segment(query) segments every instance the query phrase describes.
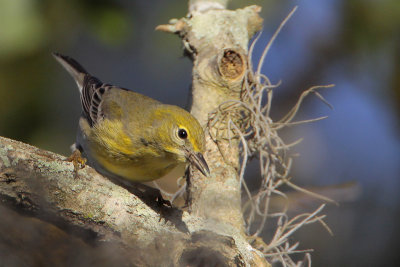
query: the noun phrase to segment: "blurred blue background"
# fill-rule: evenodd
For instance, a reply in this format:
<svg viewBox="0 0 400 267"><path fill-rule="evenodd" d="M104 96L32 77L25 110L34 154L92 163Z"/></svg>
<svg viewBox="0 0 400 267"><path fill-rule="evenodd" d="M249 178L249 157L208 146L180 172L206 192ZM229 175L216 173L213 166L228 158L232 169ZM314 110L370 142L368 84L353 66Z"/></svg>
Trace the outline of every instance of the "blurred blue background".
<svg viewBox="0 0 400 267"><path fill-rule="evenodd" d="M333 238L319 225L308 226L299 232L294 239L300 239L302 249L313 248L313 266L394 266L399 261L400 231L398 226L400 221L400 149L399 126L400 96L400 0L368 0L238 1L230 3L230 8L243 7L250 4L257 4L263 7L264 29L256 48L254 58L259 58L264 47L280 23L295 5L299 5L298 10L284 28L270 50L262 70L275 84L282 79L282 85L275 91L272 117L278 120L294 104L302 91L314 85L334 83L337 87L320 91L334 107L332 111L312 95L306 100L297 119L305 119L328 115L329 119L286 129L282 134L288 143L302 137L304 141L292 150L301 155L295 159L292 175L296 183L305 186L326 186L355 181L362 192L350 201L343 201L339 207L330 206L325 210L327 221L334 233ZM74 57L91 73L106 82L129 88L164 102L186 107L191 79L191 62L183 56L179 37L154 31L155 26L186 15L188 1L72 0L2 0L0 6L0 135L23 141L41 148L68 155L70 146L74 141L80 107L78 91L72 79L50 55L55 51Z"/></svg>

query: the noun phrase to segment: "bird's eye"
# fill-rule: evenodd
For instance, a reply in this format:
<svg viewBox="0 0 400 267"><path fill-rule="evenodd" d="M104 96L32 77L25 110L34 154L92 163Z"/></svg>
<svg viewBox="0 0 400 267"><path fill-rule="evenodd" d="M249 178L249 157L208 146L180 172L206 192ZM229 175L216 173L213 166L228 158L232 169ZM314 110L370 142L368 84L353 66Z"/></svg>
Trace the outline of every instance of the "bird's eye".
<svg viewBox="0 0 400 267"><path fill-rule="evenodd" d="M179 128L178 133L179 138L184 139L186 139L188 135L186 131L187 130L181 129L180 130Z"/></svg>

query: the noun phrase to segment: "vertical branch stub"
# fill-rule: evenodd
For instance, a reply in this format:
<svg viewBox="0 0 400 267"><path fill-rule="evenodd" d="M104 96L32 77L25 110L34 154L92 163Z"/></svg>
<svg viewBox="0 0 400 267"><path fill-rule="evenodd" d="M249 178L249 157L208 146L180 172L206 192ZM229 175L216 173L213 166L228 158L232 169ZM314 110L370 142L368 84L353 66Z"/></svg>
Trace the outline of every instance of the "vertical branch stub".
<svg viewBox="0 0 400 267"><path fill-rule="evenodd" d="M186 53L193 62L192 99L191 113L204 127L209 124L210 116L220 110L221 104L231 101L240 101L243 82L248 71L248 44L254 33L261 30L263 20L259 17L260 6L250 6L235 10L225 10L227 0L217 1L208 0L198 1L189 1L189 16L178 20L171 21L169 25L160 25L156 29L177 34L182 40ZM244 234L244 224L241 206L241 184L238 176L239 158L239 143L229 130L221 131L218 140L213 139L212 132L216 132L215 125L206 130L206 150L204 154L211 171L211 176L206 178L195 169L190 177L190 183L187 189L191 199L191 214L205 222L199 230L209 230L225 236L231 236L237 245L245 262L253 261L255 257L249 250L248 242L242 242ZM185 263L198 260L197 254L201 253L203 249L188 251L181 260ZM221 117L225 123L235 121L236 113ZM242 260L238 259L235 266ZM223 3L219 7L218 3Z"/></svg>
<svg viewBox="0 0 400 267"><path fill-rule="evenodd" d="M203 12L196 12L184 20L186 26L179 34L186 47L191 47L187 52L193 51L190 57L193 61L192 103L191 112L204 126L208 123L209 115L215 113L223 102L240 100L243 81L248 69L248 46L249 40L255 32L262 28L262 20L259 16L260 6L249 6L238 10L216 9L210 9ZM212 174L207 180L194 170L191 180L191 186L187 189L191 192L192 200L192 211L198 216L208 220L214 220L219 223L232 225L237 229L243 230L243 222L241 208L241 200L240 183L237 172L239 160L239 144L236 139L229 138L229 136L222 136L217 145L209 134L206 138L207 149L205 156L209 164Z"/></svg>

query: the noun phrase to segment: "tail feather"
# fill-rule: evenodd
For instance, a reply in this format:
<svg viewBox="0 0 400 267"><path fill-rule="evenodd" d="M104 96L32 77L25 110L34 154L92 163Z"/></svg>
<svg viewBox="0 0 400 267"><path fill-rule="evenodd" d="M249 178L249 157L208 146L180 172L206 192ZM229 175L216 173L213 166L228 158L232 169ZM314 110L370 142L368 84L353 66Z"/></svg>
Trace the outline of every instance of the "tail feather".
<svg viewBox="0 0 400 267"><path fill-rule="evenodd" d="M55 58L70 74L74 79L78 86L80 93L82 93L82 89L84 85L85 76L89 73L77 62L77 61L70 57L59 54L60 53L53 52L52 54Z"/></svg>
<svg viewBox="0 0 400 267"><path fill-rule="evenodd" d="M76 61L70 57L62 55L58 53L53 53L53 55L58 62L69 72L76 82L79 88L80 94L81 104L83 109L83 113L87 119L90 125L95 124L99 118L103 116L101 109L102 95L109 89L110 85L104 84L98 79L92 76Z"/></svg>

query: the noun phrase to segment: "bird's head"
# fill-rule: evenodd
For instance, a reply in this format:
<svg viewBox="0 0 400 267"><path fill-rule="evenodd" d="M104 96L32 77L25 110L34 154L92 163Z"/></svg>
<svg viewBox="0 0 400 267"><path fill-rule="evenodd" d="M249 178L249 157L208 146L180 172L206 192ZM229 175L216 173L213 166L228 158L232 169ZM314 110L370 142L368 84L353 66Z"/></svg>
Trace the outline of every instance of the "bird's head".
<svg viewBox="0 0 400 267"><path fill-rule="evenodd" d="M188 162L196 167L204 175L208 177L210 174L209 168L203 156L205 149L205 137L203 129L197 120L188 112L176 106L164 105L156 112L163 117L159 131L164 145L163 149L167 152L172 153L177 160L181 162Z"/></svg>

